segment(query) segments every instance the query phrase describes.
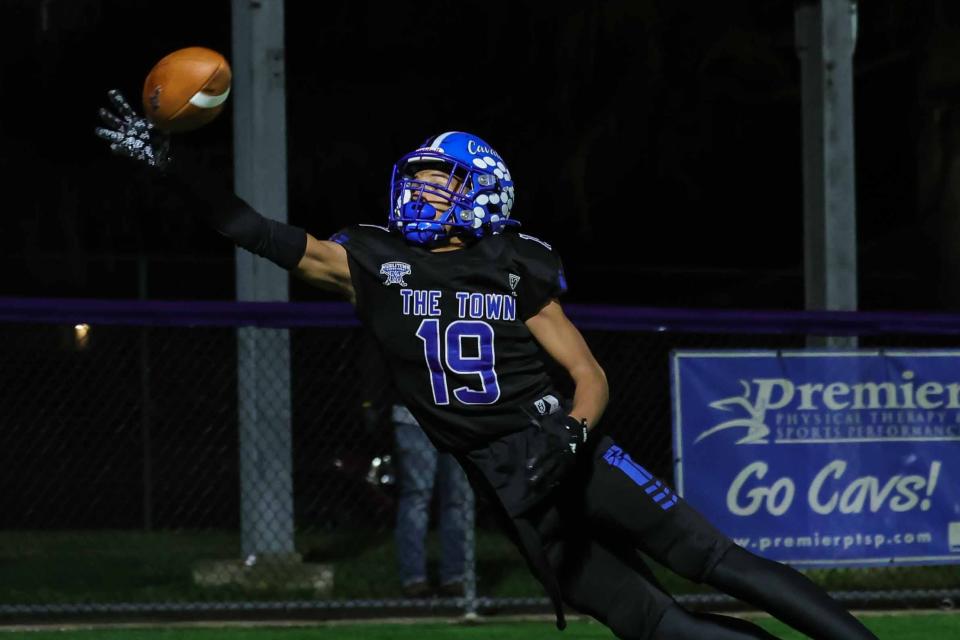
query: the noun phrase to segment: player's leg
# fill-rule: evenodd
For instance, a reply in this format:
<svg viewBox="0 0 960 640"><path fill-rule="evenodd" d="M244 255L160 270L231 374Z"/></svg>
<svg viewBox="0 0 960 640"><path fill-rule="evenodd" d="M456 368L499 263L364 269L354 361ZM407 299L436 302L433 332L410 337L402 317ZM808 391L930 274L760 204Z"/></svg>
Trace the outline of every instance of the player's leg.
<svg viewBox="0 0 960 640"><path fill-rule="evenodd" d="M462 595L465 574L467 509L470 505L469 496L470 489L465 474L456 459L450 454L440 454L437 463L438 528L441 547L440 571L441 593L452 596Z"/></svg>
<svg viewBox="0 0 960 640"><path fill-rule="evenodd" d="M824 591L800 573L785 565L759 557L738 546L733 546L705 576L704 582L737 598L760 607L796 629L815 638L836 639L876 639L875 635L867 629Z"/></svg>
<svg viewBox="0 0 960 640"><path fill-rule="evenodd" d="M589 517L596 522L629 536L636 546L673 571L695 582L706 582L767 611L799 630L821 640L875 640L875 636L823 591L792 569L738 550L730 539L711 525L696 511L634 461L608 438L604 438L589 461L591 465L586 471L585 508ZM716 568L722 561L725 567L717 573ZM750 585L756 579L762 584Z"/></svg>
<svg viewBox="0 0 960 640"><path fill-rule="evenodd" d="M437 462L437 452L416 422L394 420L394 427L398 482L398 497L395 539L399 576L405 592L412 596L427 595L425 538L428 529L430 505Z"/></svg>
<svg viewBox="0 0 960 640"><path fill-rule="evenodd" d="M569 538L550 546L548 552L558 577L565 602L582 613L590 615L611 629L616 637L626 640L777 640L774 636L748 622L720 616L705 616L688 612L676 603L659 585L650 570L633 549L591 538Z"/></svg>
<svg viewBox="0 0 960 640"><path fill-rule="evenodd" d="M777 638L759 627L747 621L731 617L712 614L691 613L677 605L667 610L657 627L651 640L666 640L689 639L733 640L737 639L750 640L777 640Z"/></svg>

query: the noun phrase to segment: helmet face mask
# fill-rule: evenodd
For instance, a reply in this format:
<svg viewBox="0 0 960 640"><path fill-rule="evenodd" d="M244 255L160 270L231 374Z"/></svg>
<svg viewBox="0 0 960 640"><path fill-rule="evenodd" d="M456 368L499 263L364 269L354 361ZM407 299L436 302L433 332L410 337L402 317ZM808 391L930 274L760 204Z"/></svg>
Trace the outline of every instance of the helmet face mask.
<svg viewBox="0 0 960 640"><path fill-rule="evenodd" d="M474 239L499 233L507 226L520 224L509 217L514 200L513 182L508 169L498 154L480 138L464 132L447 132L426 141L422 147L402 157L394 167L391 185L391 210L388 220L389 227L402 233L407 241L418 245L435 246L445 244L454 236ZM427 169L437 172L428 179L417 174ZM441 203L450 205L444 210ZM440 174L446 174L445 181Z"/></svg>

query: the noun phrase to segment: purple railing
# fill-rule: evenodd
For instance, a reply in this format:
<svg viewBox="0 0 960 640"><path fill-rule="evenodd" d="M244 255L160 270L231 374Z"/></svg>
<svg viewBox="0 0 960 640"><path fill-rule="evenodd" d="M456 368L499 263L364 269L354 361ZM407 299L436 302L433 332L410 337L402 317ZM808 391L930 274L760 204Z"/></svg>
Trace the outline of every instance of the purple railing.
<svg viewBox="0 0 960 640"><path fill-rule="evenodd" d="M840 335L919 334L937 335L960 334L960 314L909 312L791 311L651 308L622 306L570 304L564 306L567 314L579 328L595 330L700 333L735 333ZM351 327L359 324L351 305L340 302L316 302L151 301L86 299L0 298L0 322L18 323L67 324L77 323L160 326L252 326L268 328L319 327Z"/></svg>

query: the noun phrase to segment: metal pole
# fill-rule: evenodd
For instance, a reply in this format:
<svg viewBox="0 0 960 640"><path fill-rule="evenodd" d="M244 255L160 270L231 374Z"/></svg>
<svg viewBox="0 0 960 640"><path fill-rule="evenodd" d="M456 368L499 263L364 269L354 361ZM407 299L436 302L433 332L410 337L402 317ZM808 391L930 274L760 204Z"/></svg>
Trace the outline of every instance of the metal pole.
<svg viewBox="0 0 960 640"><path fill-rule="evenodd" d="M822 0L800 3L795 12L796 49L801 62L802 88L805 269L806 309L855 310L857 306L857 273L852 59L856 41L857 7L855 0ZM810 338L809 346L856 347L856 337Z"/></svg>
<svg viewBox="0 0 960 640"><path fill-rule="evenodd" d="M149 335L149 327L141 326L139 332L140 372L141 406L141 440L143 464L142 469L142 514L144 530L151 531L153 527L152 506L152 462L151 429L152 401L150 392ZM138 258L138 292L140 300L147 300L148 267L146 258L143 254L141 245L141 252Z"/></svg>
<svg viewBox="0 0 960 640"><path fill-rule="evenodd" d="M238 412L240 444L241 550L244 558L285 557L294 554L289 331L245 328L238 330ZM284 4L282 0L232 0L234 141L235 192L263 215L285 222L287 218L284 41ZM287 272L239 248L236 253L236 288L238 301L288 301Z"/></svg>
<svg viewBox="0 0 960 640"><path fill-rule="evenodd" d="M468 485L466 489L465 510L465 542L466 546L465 561L466 568L465 572L464 615L468 620L477 618L478 600L476 582L475 525L475 503L474 492Z"/></svg>

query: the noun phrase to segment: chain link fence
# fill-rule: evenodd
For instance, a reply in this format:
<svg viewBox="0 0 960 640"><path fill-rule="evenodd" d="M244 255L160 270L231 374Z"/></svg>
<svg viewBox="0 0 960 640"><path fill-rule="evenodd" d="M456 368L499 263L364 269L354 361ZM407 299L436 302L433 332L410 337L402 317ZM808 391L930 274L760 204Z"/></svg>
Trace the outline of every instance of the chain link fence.
<svg viewBox="0 0 960 640"><path fill-rule="evenodd" d="M0 300L0 484L0 617L20 619L85 614L252 612L319 612L327 616L419 610L493 612L547 606L541 590L481 504L476 506L460 475L439 457L394 404L374 347L345 305L84 302ZM613 398L603 421L613 436L659 477L672 478L669 351L680 348L803 348L812 323L808 314L770 314L763 328L741 326L734 315L642 311L612 322L602 308L570 306L570 313L609 375ZM817 570L809 574L843 599L865 606L947 605L960 594L960 573L949 567ZM960 321L868 315L816 316L820 328L861 334L860 346L959 347ZM661 572L662 580L689 605L732 606L734 601Z"/></svg>

